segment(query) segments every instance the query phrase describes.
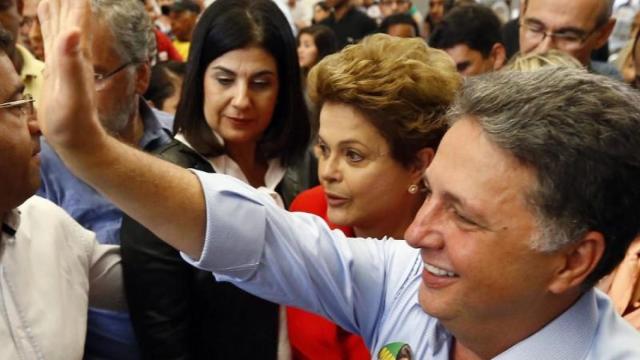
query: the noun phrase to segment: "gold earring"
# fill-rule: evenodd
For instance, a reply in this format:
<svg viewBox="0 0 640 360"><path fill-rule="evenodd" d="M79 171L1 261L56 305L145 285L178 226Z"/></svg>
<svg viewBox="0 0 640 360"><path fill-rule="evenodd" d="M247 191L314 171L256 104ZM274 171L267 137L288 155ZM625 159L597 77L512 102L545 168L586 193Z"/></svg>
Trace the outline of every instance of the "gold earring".
<svg viewBox="0 0 640 360"><path fill-rule="evenodd" d="M416 194L418 191L419 190L418 185L414 184L408 187L408 192L411 194Z"/></svg>

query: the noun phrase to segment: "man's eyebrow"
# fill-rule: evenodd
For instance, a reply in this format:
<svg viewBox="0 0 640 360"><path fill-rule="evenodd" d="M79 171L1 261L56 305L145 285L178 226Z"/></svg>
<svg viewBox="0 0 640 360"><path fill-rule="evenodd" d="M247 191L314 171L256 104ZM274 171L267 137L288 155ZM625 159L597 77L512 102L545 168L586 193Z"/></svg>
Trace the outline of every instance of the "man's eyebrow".
<svg viewBox="0 0 640 360"><path fill-rule="evenodd" d="M16 96L23 93L25 88L25 86L22 82L14 87L14 89L10 95L9 94L8 98L4 99L3 102L6 102L14 100Z"/></svg>
<svg viewBox="0 0 640 360"><path fill-rule="evenodd" d="M467 202L467 201L452 193L447 191L442 192L442 197L445 201L447 203L453 204L463 208L468 215L472 217L472 220L476 222L478 226L484 228L489 229L488 225L489 223L487 219L474 207ZM423 177L423 182L427 188L431 189L431 187L426 173Z"/></svg>
<svg viewBox="0 0 640 360"><path fill-rule="evenodd" d="M587 32L586 30L579 28L571 26L566 26L568 27L562 27L553 31L553 33L562 33L573 32L583 34ZM539 25L545 29L547 31L548 27L545 23L538 19L534 18L525 18L524 22L532 24Z"/></svg>

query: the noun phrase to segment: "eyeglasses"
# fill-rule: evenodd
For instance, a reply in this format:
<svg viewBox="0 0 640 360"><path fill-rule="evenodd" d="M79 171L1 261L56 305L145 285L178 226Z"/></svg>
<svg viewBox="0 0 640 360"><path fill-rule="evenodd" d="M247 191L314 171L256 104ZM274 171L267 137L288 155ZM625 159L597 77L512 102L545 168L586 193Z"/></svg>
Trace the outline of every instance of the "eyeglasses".
<svg viewBox="0 0 640 360"><path fill-rule="evenodd" d="M19 116L32 117L35 112L34 105L35 99L29 94L25 94L23 99L19 100L12 101L0 104L0 109L14 109L14 108L19 110Z"/></svg>
<svg viewBox="0 0 640 360"><path fill-rule="evenodd" d="M115 75L119 72L131 65L137 64L137 62L131 61L124 63L113 70L105 74L95 73L94 74L95 89L99 91L105 88L106 84L107 84L107 80Z"/></svg>
<svg viewBox="0 0 640 360"><path fill-rule="evenodd" d="M524 33L525 37L527 38L532 42L541 43L545 38L550 37L554 41L558 48L566 50L575 50L581 47L586 40L593 34L600 29L600 26L596 26L593 30L586 32L574 30L554 31L547 31L544 26L536 22L529 22L525 20L519 24Z"/></svg>

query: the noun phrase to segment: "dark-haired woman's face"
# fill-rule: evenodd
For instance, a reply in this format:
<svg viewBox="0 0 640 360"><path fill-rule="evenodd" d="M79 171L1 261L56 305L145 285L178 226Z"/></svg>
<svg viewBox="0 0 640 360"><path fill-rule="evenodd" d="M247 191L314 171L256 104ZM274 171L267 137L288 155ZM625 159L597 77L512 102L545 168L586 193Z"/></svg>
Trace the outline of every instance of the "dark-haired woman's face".
<svg viewBox="0 0 640 360"><path fill-rule="evenodd" d="M318 50L315 44L313 36L309 34L305 33L300 35L299 42L297 50L299 60L299 64L301 68L305 69L309 69L318 62Z"/></svg>
<svg viewBox="0 0 640 360"><path fill-rule="evenodd" d="M329 17L330 13L329 11L325 11L321 6L315 6L314 9L313 19L316 24L321 22L325 19Z"/></svg>
<svg viewBox="0 0 640 360"><path fill-rule="evenodd" d="M237 144L257 143L271 122L277 99L279 86L279 80L276 61L271 54L261 48L255 47L250 47L230 51L217 58L210 63L204 75L204 113L208 126L222 137L226 145Z"/></svg>

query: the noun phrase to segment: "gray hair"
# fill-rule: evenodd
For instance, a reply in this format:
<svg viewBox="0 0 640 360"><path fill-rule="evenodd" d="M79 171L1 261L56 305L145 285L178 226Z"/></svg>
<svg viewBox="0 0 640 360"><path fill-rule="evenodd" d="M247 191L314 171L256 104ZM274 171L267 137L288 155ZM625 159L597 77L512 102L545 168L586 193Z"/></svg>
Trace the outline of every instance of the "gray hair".
<svg viewBox="0 0 640 360"><path fill-rule="evenodd" d="M116 41L114 45L116 50L123 61L144 62L152 60L156 50L156 43L155 36L151 22L141 1L137 0L92 0L92 9L95 16L105 21L111 30Z"/></svg>
<svg viewBox="0 0 640 360"><path fill-rule="evenodd" d="M548 67L532 72L505 71L468 79L448 115L450 125L465 115L475 118L490 141L535 171L538 182L525 197L537 217L540 231L532 240L532 248L541 251L554 251L577 240L589 230L602 232L607 244L603 258L585 283L590 284L609 272L623 257L630 242L640 232L640 98L640 94L619 82L581 70L561 67Z"/></svg>

